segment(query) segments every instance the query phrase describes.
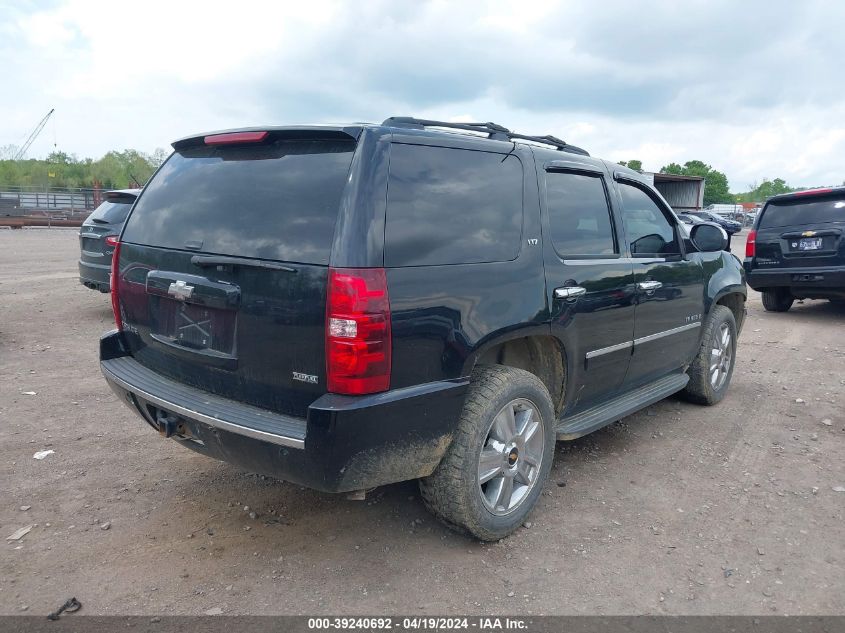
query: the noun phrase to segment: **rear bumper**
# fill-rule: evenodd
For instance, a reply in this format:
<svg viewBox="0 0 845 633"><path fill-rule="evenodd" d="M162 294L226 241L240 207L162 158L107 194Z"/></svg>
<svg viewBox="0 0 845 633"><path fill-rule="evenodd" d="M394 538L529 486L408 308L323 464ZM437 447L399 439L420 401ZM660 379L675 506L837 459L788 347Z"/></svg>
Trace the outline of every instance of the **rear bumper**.
<svg viewBox="0 0 845 633"><path fill-rule="evenodd" d="M78 265L80 283L89 288L98 290L101 292L108 292L110 288L110 265L102 265L89 263L79 260Z"/></svg>
<svg viewBox="0 0 845 633"><path fill-rule="evenodd" d="M747 282L749 286L758 291L778 287L788 287L800 292L807 292L811 294L842 294L845 290L845 267L814 267L763 269L753 267L749 262L745 262Z"/></svg>
<svg viewBox="0 0 845 633"><path fill-rule="evenodd" d="M216 429L242 435L274 444L296 448L304 448L306 429L305 420L273 413L215 396L165 378L140 364L129 355L101 361L101 370L109 384L120 389L125 394L131 394L136 401L143 402L140 413L157 428L166 423L158 415L159 411L168 412L178 418L190 419ZM168 429L161 429L166 435ZM175 431L175 426L169 434Z"/></svg>
<svg viewBox="0 0 845 633"><path fill-rule="evenodd" d="M161 434L178 440L193 450L247 469L327 492L343 492L368 488L429 475L436 467L449 445L462 408L468 380L443 381L366 396L355 397L326 394L309 406L307 419L286 416L217 396L166 378L141 365L130 356L121 333L113 331L102 338L100 344L101 371L117 396Z"/></svg>

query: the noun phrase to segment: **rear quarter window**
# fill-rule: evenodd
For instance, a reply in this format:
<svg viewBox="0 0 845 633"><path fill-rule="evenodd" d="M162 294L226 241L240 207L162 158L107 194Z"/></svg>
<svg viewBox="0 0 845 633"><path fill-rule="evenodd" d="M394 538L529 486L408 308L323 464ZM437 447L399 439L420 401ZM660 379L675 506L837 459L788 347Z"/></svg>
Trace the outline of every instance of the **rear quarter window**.
<svg viewBox="0 0 845 633"><path fill-rule="evenodd" d="M385 266L392 267L508 261L516 258L520 247L523 216L523 166L516 156L469 150L399 144L394 144L391 149L385 234Z"/></svg>
<svg viewBox="0 0 845 633"><path fill-rule="evenodd" d="M760 218L758 228L786 227L831 222L845 222L845 198L832 198L812 201L797 199L768 204L764 209Z"/></svg>
<svg viewBox="0 0 845 633"><path fill-rule="evenodd" d="M130 217L123 235L123 241L158 247L195 250L200 252L313 264L328 264L340 205L355 146L351 141L281 140L264 145L222 148L204 147L176 151L145 188Z"/></svg>

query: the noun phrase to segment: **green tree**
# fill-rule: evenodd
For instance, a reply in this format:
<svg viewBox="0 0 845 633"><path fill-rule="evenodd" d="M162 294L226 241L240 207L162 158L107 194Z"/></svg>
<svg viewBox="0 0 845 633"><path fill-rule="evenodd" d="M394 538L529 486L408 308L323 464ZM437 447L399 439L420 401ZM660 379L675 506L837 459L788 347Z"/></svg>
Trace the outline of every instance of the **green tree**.
<svg viewBox="0 0 845 633"><path fill-rule="evenodd" d="M776 178L772 181L764 180L764 182L760 185L758 193L766 198L785 193L790 193L793 189L787 185L783 179L779 178Z"/></svg>
<svg viewBox="0 0 845 633"><path fill-rule="evenodd" d="M104 187L114 189L144 185L160 163L162 151L157 151L153 157L135 150L110 151L96 161L89 158L81 159L74 155L58 151L52 152L44 160L30 159L22 160L0 159L0 188L18 186L43 188L52 187L93 187L96 181Z"/></svg>
<svg viewBox="0 0 845 633"><path fill-rule="evenodd" d="M714 169L709 165L699 160L691 160L681 166L676 163L671 163L660 169L661 173L680 175L704 177L705 181L703 200L705 206L718 203L734 203L734 196L730 193L728 179L724 173Z"/></svg>
<svg viewBox="0 0 845 633"><path fill-rule="evenodd" d="M122 152L111 151L90 166L92 178L102 182L104 187L116 189L140 186L146 183L156 167L150 157L135 150L126 150Z"/></svg>
<svg viewBox="0 0 845 633"><path fill-rule="evenodd" d="M751 185L749 191L740 193L735 195L737 202L762 202L773 196L797 190L791 187L781 178L776 178L773 180L765 179L759 185L755 183Z"/></svg>
<svg viewBox="0 0 845 633"><path fill-rule="evenodd" d="M636 171L642 171L642 161L635 159L625 161L619 161L618 164L629 168Z"/></svg>

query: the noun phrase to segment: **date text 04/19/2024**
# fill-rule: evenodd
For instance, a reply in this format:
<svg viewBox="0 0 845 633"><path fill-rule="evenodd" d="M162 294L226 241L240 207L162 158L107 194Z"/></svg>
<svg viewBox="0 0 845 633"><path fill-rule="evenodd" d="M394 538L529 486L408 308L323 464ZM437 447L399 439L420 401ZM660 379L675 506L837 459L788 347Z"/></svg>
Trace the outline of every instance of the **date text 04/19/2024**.
<svg viewBox="0 0 845 633"><path fill-rule="evenodd" d="M435 631L458 630L492 631L511 630L527 630L527 624L524 619L503 617L447 617L420 616L414 617L394 618L390 617L332 617L308 618L308 628L312 630L398 630L411 631L420 630Z"/></svg>

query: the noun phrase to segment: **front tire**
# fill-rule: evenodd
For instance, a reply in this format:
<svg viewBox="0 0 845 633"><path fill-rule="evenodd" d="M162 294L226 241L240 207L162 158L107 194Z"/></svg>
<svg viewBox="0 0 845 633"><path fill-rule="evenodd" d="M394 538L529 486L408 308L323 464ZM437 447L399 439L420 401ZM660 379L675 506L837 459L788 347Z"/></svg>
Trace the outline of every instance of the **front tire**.
<svg viewBox="0 0 845 633"><path fill-rule="evenodd" d="M711 405L721 402L728 389L735 364L737 336L735 317L730 309L721 305L715 305L705 326L699 351L687 371L690 379L682 394L689 400L698 404Z"/></svg>
<svg viewBox="0 0 845 633"><path fill-rule="evenodd" d="M552 465L555 448L555 418L551 398L545 386L534 374L517 368L496 365L476 368L453 441L442 461L432 475L420 480L421 494L429 510L453 529L466 532L484 541L498 540L512 533L526 518L536 503Z"/></svg>
<svg viewBox="0 0 845 633"><path fill-rule="evenodd" d="M775 312L784 312L788 311L794 302L794 298L788 288L774 288L762 291L762 302L765 310Z"/></svg>

